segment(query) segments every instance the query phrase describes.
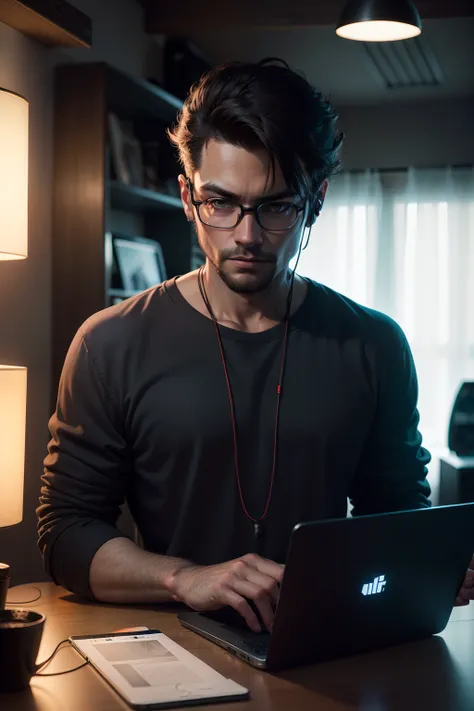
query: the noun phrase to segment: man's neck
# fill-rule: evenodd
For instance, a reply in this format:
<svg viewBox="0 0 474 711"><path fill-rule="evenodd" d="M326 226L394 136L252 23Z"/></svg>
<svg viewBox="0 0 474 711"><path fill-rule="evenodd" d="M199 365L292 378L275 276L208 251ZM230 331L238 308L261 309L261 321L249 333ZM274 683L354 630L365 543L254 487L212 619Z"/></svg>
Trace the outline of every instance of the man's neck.
<svg viewBox="0 0 474 711"><path fill-rule="evenodd" d="M291 285L290 272L286 271L276 277L268 288L257 293L245 294L235 292L226 285L213 266L207 262L202 274L203 283L215 317L219 323L239 330L253 332L263 331L284 320L287 309L289 289Z"/></svg>

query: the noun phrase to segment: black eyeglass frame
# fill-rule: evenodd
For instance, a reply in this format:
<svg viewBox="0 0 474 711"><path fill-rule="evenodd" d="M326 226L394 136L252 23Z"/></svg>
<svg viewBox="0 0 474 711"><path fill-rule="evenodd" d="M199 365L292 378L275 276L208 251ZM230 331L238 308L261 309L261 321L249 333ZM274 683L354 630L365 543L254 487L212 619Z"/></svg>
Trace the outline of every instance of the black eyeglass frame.
<svg viewBox="0 0 474 711"><path fill-rule="evenodd" d="M201 205L212 202L210 201L225 199L224 197L208 198L209 199L199 201L194 199L194 186L190 179L187 179L187 183L190 194L192 204L196 209L200 221L203 225L222 230L233 230L240 224L246 214L254 214L258 224L263 229L268 232L286 232L294 228L297 223L301 213L306 207L306 203L302 206L290 202L284 203L296 210L296 216L292 225L281 229L270 229L262 224L259 214L259 210L270 202L284 202L278 200L270 201L272 200L265 201L254 207L247 207L235 202L235 206L240 208L240 215L237 220L236 224L230 227L225 227L210 225L202 219L200 212Z"/></svg>

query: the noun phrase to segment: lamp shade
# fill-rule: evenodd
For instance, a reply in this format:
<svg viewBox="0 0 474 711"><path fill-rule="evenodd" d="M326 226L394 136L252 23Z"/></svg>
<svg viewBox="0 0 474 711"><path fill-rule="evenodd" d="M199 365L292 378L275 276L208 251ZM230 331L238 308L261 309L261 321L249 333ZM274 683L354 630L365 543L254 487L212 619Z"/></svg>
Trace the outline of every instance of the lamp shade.
<svg viewBox="0 0 474 711"><path fill-rule="evenodd" d="M28 235L28 148L29 104L25 98L4 89L0 88L0 260L21 259L27 257Z"/></svg>
<svg viewBox="0 0 474 711"><path fill-rule="evenodd" d="M419 14L414 4L409 0L349 0L344 7L336 32L341 37L358 41L373 42L395 41L407 39L421 34L422 26Z"/></svg>
<svg viewBox="0 0 474 711"><path fill-rule="evenodd" d="M27 369L23 367L0 365L0 527L9 526L21 522L23 514L23 494L24 472L26 417L27 374Z"/></svg>

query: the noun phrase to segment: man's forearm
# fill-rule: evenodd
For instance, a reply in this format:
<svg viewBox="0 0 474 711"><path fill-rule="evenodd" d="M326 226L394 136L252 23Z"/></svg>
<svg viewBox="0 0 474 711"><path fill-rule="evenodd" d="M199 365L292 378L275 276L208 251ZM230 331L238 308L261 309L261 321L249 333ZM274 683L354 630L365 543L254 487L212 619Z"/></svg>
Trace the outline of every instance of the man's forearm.
<svg viewBox="0 0 474 711"><path fill-rule="evenodd" d="M182 559L159 555L144 551L126 537L111 539L101 547L94 556L90 569L90 588L97 601L124 604L131 603L152 603L169 601L175 599L171 590L171 584L177 571L192 564L188 561Z"/></svg>

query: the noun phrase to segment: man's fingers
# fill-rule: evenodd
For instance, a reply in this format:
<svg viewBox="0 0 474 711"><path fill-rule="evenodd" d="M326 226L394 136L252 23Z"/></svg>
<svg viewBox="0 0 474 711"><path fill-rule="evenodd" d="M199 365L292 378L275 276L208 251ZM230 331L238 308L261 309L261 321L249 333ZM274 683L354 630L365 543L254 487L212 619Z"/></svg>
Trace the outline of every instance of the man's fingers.
<svg viewBox="0 0 474 711"><path fill-rule="evenodd" d="M463 587L467 588L471 588L474 587L474 570L470 569L468 569L463 585Z"/></svg>
<svg viewBox="0 0 474 711"><path fill-rule="evenodd" d="M261 632L261 627L256 615L248 603L241 594L238 593L231 589L227 589L222 596L222 603L233 607L245 620L251 630L257 633Z"/></svg>
<svg viewBox="0 0 474 711"><path fill-rule="evenodd" d="M258 590L263 591L269 598L274 609L276 607L280 592L278 583L272 578L263 574L257 570L249 568L247 574L247 579L256 586Z"/></svg>
<svg viewBox="0 0 474 711"><path fill-rule="evenodd" d="M268 631L271 632L273 626L275 614L271 597L257 585L254 584L250 581L239 581L236 586L236 590L252 601L256 607L265 626Z"/></svg>
<svg viewBox="0 0 474 711"><path fill-rule="evenodd" d="M262 557L255 554L250 554L244 557L244 558L249 565L257 570L261 573L275 580L279 585L282 582L285 570L285 566L268 559Z"/></svg>
<svg viewBox="0 0 474 711"><path fill-rule="evenodd" d="M458 595L455 601L454 606L465 606L469 604L469 600L467 598L467 600L462 598Z"/></svg>
<svg viewBox="0 0 474 711"><path fill-rule="evenodd" d="M474 598L474 570L469 569L466 574L465 578L461 587L458 592L455 605L464 605L469 604L470 600Z"/></svg>
<svg viewBox="0 0 474 711"><path fill-rule="evenodd" d="M259 611L261 618L264 623L267 630L271 633L273 628L274 618L275 616L274 609L268 597L266 595L259 597L254 599L254 602Z"/></svg>
<svg viewBox="0 0 474 711"><path fill-rule="evenodd" d="M271 599L266 592L262 591L260 587L249 580L237 580L234 586L234 590L248 599L252 600L259 612L262 620L268 631L271 631L274 620L274 610L272 606Z"/></svg>

